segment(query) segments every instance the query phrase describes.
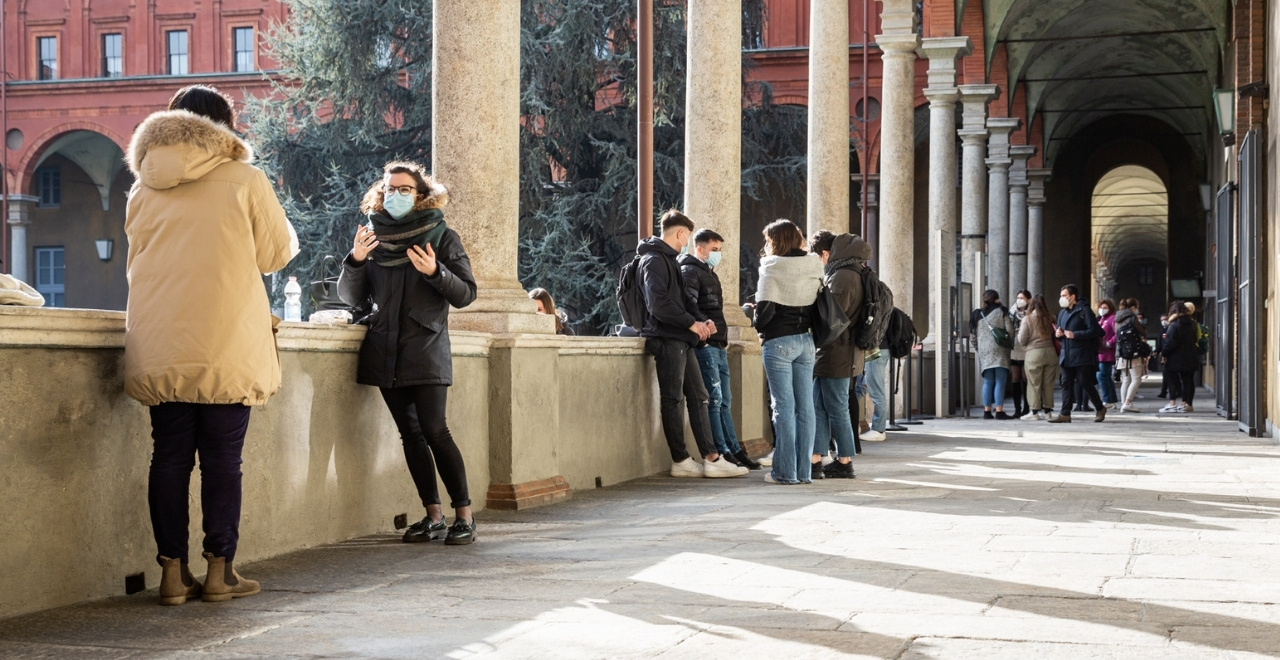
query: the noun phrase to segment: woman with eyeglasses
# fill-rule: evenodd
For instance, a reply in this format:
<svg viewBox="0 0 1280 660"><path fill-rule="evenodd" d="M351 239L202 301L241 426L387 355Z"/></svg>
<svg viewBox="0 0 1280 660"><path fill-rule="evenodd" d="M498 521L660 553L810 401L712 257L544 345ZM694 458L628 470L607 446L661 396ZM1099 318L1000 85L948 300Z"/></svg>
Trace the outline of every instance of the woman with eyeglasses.
<svg viewBox="0 0 1280 660"><path fill-rule="evenodd" d="M357 229L352 251L344 261L338 289L343 301L354 306L371 301L377 306L359 352L357 383L379 387L399 430L408 467L427 514L423 520L410 526L402 538L406 542L423 542L443 538L449 546L473 543L476 534L463 459L446 423L447 390L452 383L451 350L448 329L449 307L463 308L475 301L477 286L458 234L446 225L442 209L448 201L447 191L418 163L394 162L385 165L382 178L367 191L360 206L369 223ZM437 485L437 469L450 497L456 516L452 527L446 524Z"/></svg>

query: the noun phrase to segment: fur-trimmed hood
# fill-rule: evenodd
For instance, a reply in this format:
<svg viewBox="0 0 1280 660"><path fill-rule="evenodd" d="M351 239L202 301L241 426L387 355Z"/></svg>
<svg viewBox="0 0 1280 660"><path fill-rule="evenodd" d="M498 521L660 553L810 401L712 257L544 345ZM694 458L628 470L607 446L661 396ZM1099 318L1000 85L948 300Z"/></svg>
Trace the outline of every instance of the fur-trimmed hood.
<svg viewBox="0 0 1280 660"><path fill-rule="evenodd" d="M228 128L210 119L185 110L155 112L140 124L132 138L126 158L130 170L141 184L154 189L169 189L187 182L198 180L220 165L232 161L247 163L252 159L252 149Z"/></svg>
<svg viewBox="0 0 1280 660"><path fill-rule="evenodd" d="M443 209L447 204L449 200L448 192L444 185L438 182L432 176L425 176L425 181L428 186L428 193L414 204L412 211L420 211L428 209ZM362 199L360 210L366 215L383 212L383 194L385 178L379 178L367 191Z"/></svg>

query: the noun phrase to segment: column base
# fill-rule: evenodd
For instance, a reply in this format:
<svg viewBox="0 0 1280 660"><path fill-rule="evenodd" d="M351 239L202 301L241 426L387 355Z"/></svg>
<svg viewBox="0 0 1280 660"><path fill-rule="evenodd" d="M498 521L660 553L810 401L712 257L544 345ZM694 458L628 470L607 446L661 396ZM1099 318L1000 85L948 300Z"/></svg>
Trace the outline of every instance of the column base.
<svg viewBox="0 0 1280 660"><path fill-rule="evenodd" d="M569 499L572 491L563 476L559 476L516 484L491 483L486 496L486 507L491 509L506 510L522 510L556 503Z"/></svg>
<svg viewBox="0 0 1280 660"><path fill-rule="evenodd" d="M478 292L476 300L466 308L451 310L449 324L450 330L481 332L495 334L542 334L555 335L555 321L552 316L536 313L536 305L517 281L477 281Z"/></svg>

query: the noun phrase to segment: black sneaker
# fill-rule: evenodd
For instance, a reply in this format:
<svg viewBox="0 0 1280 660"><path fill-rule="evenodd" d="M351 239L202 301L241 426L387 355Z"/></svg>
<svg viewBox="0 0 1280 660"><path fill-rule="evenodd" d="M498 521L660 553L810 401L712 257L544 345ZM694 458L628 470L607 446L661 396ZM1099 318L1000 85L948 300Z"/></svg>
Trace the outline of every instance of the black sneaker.
<svg viewBox="0 0 1280 660"><path fill-rule="evenodd" d="M443 517L438 521L433 523L428 515L423 520L409 526L402 537L403 542L409 543L426 542L439 539L444 538L447 530L447 525Z"/></svg>
<svg viewBox="0 0 1280 660"><path fill-rule="evenodd" d="M742 466L736 455L729 453L720 453L719 455L726 461L731 464L737 466Z"/></svg>
<svg viewBox="0 0 1280 660"><path fill-rule="evenodd" d="M995 419L995 418L992 412L988 410L989 411L984 411L983 418L985 420L990 420Z"/></svg>
<svg viewBox="0 0 1280 660"><path fill-rule="evenodd" d="M761 464L751 459L745 450L740 450L733 455L736 458L739 465L746 467L751 470L758 470L762 468Z"/></svg>
<svg viewBox="0 0 1280 660"><path fill-rule="evenodd" d="M820 461L811 464L811 478L815 480L825 478L824 468Z"/></svg>
<svg viewBox="0 0 1280 660"><path fill-rule="evenodd" d="M854 479L856 475L851 463L842 463L837 460L823 467L824 478L832 479Z"/></svg>
<svg viewBox="0 0 1280 660"><path fill-rule="evenodd" d="M1003 411L998 411L995 415L995 419L1000 420L1010 420L1015 418L1010 416Z"/></svg>
<svg viewBox="0 0 1280 660"><path fill-rule="evenodd" d="M463 520L459 519L449 528L445 543L447 545L465 545L473 543L476 537L476 524L474 519L469 523Z"/></svg>

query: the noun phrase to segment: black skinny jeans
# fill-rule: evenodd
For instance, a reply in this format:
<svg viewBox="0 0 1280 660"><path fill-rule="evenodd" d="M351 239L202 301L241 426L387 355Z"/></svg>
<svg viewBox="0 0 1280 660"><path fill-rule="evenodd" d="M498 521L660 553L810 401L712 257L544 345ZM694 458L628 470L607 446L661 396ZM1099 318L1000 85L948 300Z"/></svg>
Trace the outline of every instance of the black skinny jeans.
<svg viewBox="0 0 1280 660"><path fill-rule="evenodd" d="M169 402L150 407L154 447L149 473L148 496L149 510L159 557L178 558L184 564L188 563L189 518L188 499L191 475L198 453L201 473L201 502L205 551L231 562L236 554L242 499L241 456L251 408L238 404L204 404Z"/></svg>
<svg viewBox="0 0 1280 660"><path fill-rule="evenodd" d="M669 447L673 462L681 462L689 457L685 441L682 404L687 404L690 423L698 449L704 457L717 452L712 433L708 409L709 397L694 350L686 342L661 338L647 338L646 349L655 359L660 398L660 411L664 435Z"/></svg>
<svg viewBox="0 0 1280 660"><path fill-rule="evenodd" d="M394 388L381 388L381 392L401 435L406 462L424 507L441 504L436 477L437 468L451 498L451 508L471 506L463 458L447 426L446 409L448 385L420 385Z"/></svg>
<svg viewBox="0 0 1280 660"><path fill-rule="evenodd" d="M1195 371L1173 371L1165 370L1171 385L1169 394L1171 399L1181 399L1185 404L1192 405L1195 393Z"/></svg>
<svg viewBox="0 0 1280 660"><path fill-rule="evenodd" d="M1101 411L1105 407L1096 389L1096 365L1084 365L1086 366L1062 367L1063 381L1063 404L1061 410L1062 415L1070 416L1076 397L1077 386L1094 406L1095 410Z"/></svg>

